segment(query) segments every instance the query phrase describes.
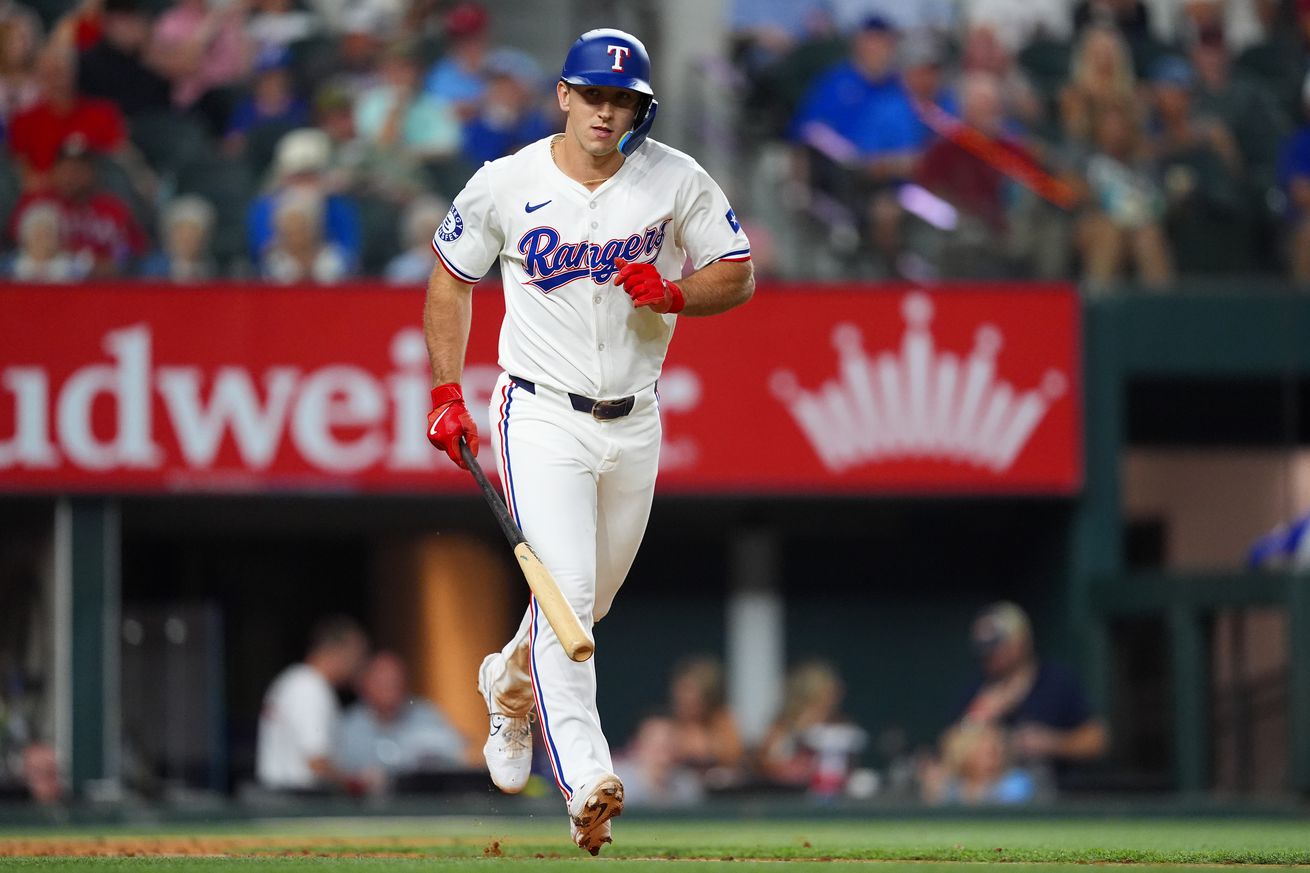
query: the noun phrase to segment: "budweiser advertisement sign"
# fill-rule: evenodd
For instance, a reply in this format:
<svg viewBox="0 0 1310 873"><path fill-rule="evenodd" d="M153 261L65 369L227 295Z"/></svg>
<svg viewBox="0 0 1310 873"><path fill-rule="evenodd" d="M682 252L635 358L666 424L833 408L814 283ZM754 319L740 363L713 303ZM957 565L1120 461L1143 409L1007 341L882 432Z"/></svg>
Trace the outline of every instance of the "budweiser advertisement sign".
<svg viewBox="0 0 1310 873"><path fill-rule="evenodd" d="M312 290L222 286L187 291L165 287L96 285L78 288L0 288L0 489L11 492L470 491L471 481L425 440L430 380L421 326L422 291L369 286ZM664 433L660 490L689 493L991 493L1072 494L1082 483L1079 299L1069 287L1018 284L923 290L908 286L788 286L764 288L748 306L714 319L681 318L660 385ZM488 400L497 375L496 348L504 301L495 287L476 290L464 390L485 434Z"/></svg>

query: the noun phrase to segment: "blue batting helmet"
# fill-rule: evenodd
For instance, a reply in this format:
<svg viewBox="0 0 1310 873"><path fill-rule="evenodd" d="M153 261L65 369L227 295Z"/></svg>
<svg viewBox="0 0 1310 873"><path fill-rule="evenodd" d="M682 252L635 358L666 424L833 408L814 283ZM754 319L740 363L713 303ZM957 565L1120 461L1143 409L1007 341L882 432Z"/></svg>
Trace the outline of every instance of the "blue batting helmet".
<svg viewBox="0 0 1310 873"><path fill-rule="evenodd" d="M630 155L644 141L654 121L658 104L650 84L650 63L649 56L642 42L630 34L614 28L601 28L586 32L577 39L567 54L560 76L562 81L575 86L587 85L628 89L644 95L634 119L633 129L624 134L618 146L624 155Z"/></svg>

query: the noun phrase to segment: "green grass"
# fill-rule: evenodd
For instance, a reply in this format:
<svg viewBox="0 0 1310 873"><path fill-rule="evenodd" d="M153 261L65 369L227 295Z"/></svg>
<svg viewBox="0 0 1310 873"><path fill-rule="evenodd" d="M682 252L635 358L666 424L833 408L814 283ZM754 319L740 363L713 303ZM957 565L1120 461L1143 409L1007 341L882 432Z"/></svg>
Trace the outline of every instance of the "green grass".
<svg viewBox="0 0 1310 873"><path fill-rule="evenodd" d="M565 819L458 818L253 824L238 836L228 827L193 836L229 841L222 857L114 858L0 857L0 868L59 873L81 871L179 870L183 873L260 873L312 869L313 873L359 870L442 870L496 873L507 870L561 873L602 866L632 873L678 869L708 873L778 870L777 861L786 860L785 873L833 872L832 861L921 862L879 865L880 872L931 873L967 863L978 868L1004 865L1006 873L1054 873L1069 864L1114 863L1169 866L1187 864L1310 864L1310 822L1224 819L963 819L800 821L694 821L644 820L635 814L616 821L614 845L606 847L599 860L583 856L568 841ZM69 842L155 838L148 832L63 832ZM0 838L0 854L8 841L51 838L31 833ZM190 837L171 831L157 838L176 842Z"/></svg>

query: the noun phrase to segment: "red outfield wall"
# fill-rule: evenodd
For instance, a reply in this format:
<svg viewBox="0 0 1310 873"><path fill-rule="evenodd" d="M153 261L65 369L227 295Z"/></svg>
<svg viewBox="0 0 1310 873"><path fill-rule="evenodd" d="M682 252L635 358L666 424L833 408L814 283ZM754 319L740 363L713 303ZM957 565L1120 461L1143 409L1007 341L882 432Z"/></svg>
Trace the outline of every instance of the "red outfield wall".
<svg viewBox="0 0 1310 873"><path fill-rule="evenodd" d="M420 323L423 292L375 286L295 290L233 285L184 290L153 286L19 287L0 287L0 490L16 492L470 491L470 481L425 441L429 380ZM1074 289L1064 285L991 284L922 291L909 286L776 286L763 289L748 306L714 319L680 319L660 386L664 433L660 491L686 493L1073 494L1082 484L1079 302ZM477 290L464 389L484 434L503 302L495 287Z"/></svg>

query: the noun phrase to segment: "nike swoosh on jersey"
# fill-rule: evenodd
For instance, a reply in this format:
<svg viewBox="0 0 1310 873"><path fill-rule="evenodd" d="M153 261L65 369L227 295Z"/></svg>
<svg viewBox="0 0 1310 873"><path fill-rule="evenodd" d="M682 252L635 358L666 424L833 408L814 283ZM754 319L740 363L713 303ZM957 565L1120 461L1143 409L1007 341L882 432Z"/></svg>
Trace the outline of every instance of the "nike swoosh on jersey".
<svg viewBox="0 0 1310 873"><path fill-rule="evenodd" d="M534 212L554 201L552 200L548 200L536 205L534 205L525 202L525 212L530 213Z"/></svg>

